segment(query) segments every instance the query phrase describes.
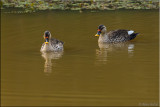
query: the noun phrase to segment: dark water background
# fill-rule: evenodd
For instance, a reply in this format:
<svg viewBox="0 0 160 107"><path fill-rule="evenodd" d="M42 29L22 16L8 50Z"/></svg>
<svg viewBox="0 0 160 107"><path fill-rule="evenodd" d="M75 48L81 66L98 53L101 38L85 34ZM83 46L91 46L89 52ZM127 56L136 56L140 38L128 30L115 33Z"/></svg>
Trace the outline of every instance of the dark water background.
<svg viewBox="0 0 160 107"><path fill-rule="evenodd" d="M2 13L1 18L1 95L2 105L29 106L33 105L40 106L55 106L59 105L74 106L117 106L115 105L124 106L136 106L151 105L158 106L159 68L159 56L158 52L159 46L159 14L158 10L120 10L118 11L87 12L80 13L76 11L75 12L71 11L63 12L65 11L49 11L27 14L12 14ZM97 27L101 24L106 25L108 31L121 28L122 29L131 29L141 34L134 40L125 44L115 45L97 45L98 38L94 36L97 31ZM53 37L57 38L65 42L64 47L64 52L58 53L53 53L41 54L40 49L41 45L44 41L42 36L45 30L49 30Z"/></svg>

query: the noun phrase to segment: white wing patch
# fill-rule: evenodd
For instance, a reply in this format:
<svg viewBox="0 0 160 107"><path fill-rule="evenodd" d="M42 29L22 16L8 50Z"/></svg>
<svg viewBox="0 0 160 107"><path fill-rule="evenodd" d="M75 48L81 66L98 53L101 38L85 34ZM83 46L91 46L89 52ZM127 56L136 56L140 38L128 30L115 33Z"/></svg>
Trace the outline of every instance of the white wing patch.
<svg viewBox="0 0 160 107"><path fill-rule="evenodd" d="M128 30L128 35L130 35L134 33L133 29L132 31L131 29L129 32Z"/></svg>

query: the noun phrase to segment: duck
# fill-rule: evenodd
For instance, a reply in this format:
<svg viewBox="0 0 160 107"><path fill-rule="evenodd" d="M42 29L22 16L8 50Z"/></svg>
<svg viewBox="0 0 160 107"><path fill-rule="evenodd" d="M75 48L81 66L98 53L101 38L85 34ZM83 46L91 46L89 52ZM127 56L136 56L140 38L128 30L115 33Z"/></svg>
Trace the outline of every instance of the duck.
<svg viewBox="0 0 160 107"><path fill-rule="evenodd" d="M126 42L131 40L135 38L139 33L135 33L135 31L131 30L120 29L111 31L110 30L107 34L107 30L105 25L100 25L99 24L97 33L98 34L94 35L99 37L98 42L99 43L115 43Z"/></svg>
<svg viewBox="0 0 160 107"><path fill-rule="evenodd" d="M40 51L43 52L52 52L59 51L63 51L63 44L65 43L57 39L53 38L51 38L51 33L49 31L45 31L44 34L44 36L43 36L45 40L45 41L42 45Z"/></svg>

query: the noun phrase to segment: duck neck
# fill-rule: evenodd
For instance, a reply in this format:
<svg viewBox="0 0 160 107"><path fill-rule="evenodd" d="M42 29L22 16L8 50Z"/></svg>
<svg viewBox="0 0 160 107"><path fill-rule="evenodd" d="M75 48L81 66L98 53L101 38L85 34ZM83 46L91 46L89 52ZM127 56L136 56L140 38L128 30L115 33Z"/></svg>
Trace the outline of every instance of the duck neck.
<svg viewBox="0 0 160 107"><path fill-rule="evenodd" d="M51 43L49 41L47 45L46 43L43 48L44 51L49 51L51 46Z"/></svg>
<svg viewBox="0 0 160 107"><path fill-rule="evenodd" d="M102 36L106 36L108 34L105 32L100 34Z"/></svg>
<svg viewBox="0 0 160 107"><path fill-rule="evenodd" d="M98 42L101 42L102 43L107 41L108 37L106 32L104 33L102 33L100 34Z"/></svg>

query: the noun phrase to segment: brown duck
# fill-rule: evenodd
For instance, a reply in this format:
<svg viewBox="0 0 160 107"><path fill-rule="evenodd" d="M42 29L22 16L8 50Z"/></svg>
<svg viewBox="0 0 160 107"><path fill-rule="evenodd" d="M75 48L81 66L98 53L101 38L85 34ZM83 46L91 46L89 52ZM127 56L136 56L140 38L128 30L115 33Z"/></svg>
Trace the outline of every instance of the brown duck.
<svg viewBox="0 0 160 107"><path fill-rule="evenodd" d="M106 27L104 25L100 25L98 28L98 31L96 35L94 36L99 36L98 42L101 43L116 43L129 41L135 38L139 33L134 33L134 31L132 30L126 30L120 29L112 31L111 31L107 33Z"/></svg>
<svg viewBox="0 0 160 107"><path fill-rule="evenodd" d="M65 44L61 41L57 39L53 38L51 38L51 33L49 31L45 31L44 33L44 37L45 41L42 45L41 49L40 50L41 52L45 52L58 51L62 51L63 49L63 44Z"/></svg>

